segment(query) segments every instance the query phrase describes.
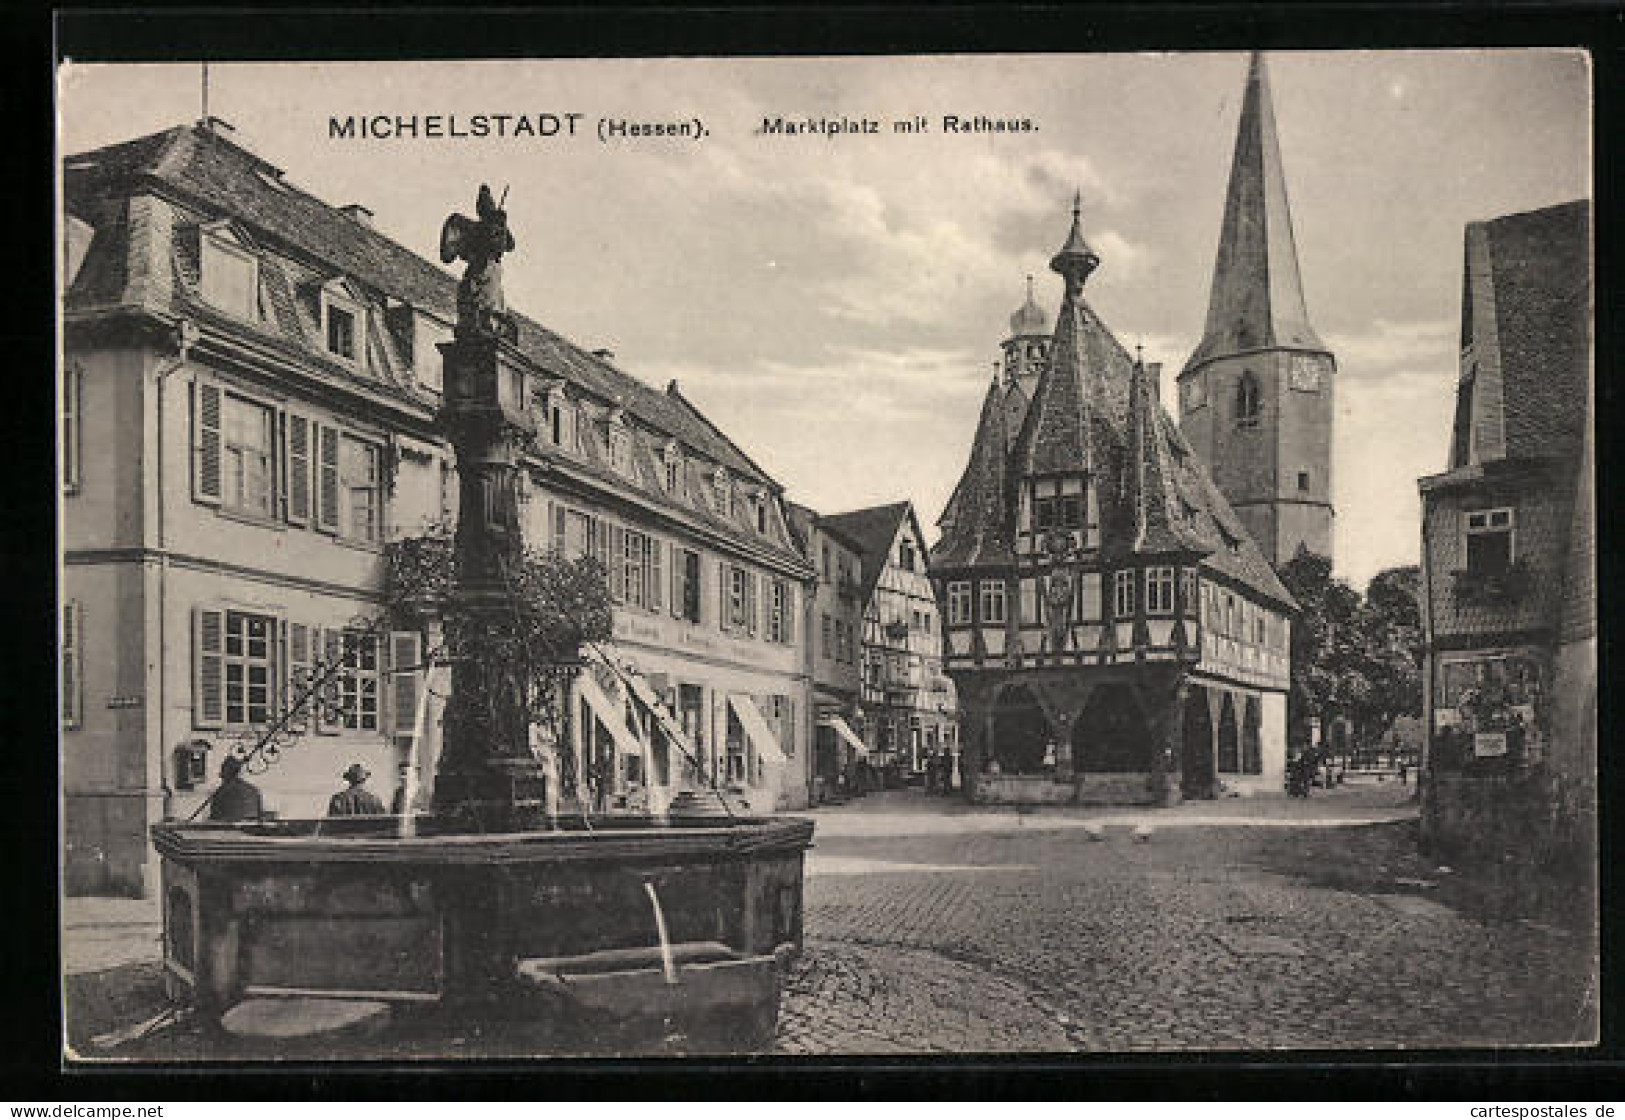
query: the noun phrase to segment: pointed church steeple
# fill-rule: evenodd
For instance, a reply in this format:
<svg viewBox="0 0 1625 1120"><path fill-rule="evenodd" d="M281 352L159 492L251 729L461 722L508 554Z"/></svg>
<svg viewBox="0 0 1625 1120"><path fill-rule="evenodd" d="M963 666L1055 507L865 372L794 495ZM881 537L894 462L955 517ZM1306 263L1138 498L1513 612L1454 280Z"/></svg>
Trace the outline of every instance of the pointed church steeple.
<svg viewBox="0 0 1625 1120"><path fill-rule="evenodd" d="M1246 82L1212 282L1204 336L1186 368L1217 358L1263 349L1276 348L1325 352L1325 347L1310 324L1303 293L1266 64L1262 52L1253 52Z"/></svg>
<svg viewBox="0 0 1625 1120"><path fill-rule="evenodd" d="M1266 65L1262 55L1254 53L1250 61L1213 277L1205 334L1178 377L1180 427L1191 448L1210 469L1214 481L1269 561L1287 563L1301 546L1329 558L1333 551L1332 446L1335 424L1335 359L1309 323L1302 287Z"/></svg>

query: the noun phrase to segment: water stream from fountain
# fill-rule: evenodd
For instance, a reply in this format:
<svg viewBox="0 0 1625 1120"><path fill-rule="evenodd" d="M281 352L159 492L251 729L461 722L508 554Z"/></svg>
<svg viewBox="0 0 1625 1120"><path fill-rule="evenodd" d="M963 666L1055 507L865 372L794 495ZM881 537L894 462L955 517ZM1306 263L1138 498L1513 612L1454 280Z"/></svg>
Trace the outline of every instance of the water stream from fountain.
<svg viewBox="0 0 1625 1120"><path fill-rule="evenodd" d="M643 885L651 903L660 943L664 976L667 985L678 985L678 975L668 933L665 916L653 881L645 880Z"/></svg>

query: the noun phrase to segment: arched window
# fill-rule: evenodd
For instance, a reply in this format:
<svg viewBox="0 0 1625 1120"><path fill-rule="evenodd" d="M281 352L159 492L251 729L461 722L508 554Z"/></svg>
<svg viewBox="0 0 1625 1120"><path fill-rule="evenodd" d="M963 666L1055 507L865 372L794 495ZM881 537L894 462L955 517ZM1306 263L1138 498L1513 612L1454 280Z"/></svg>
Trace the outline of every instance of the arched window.
<svg viewBox="0 0 1625 1120"><path fill-rule="evenodd" d="M1244 371L1238 383L1236 393L1235 417L1238 425L1254 425L1258 422L1261 406L1261 390L1257 377L1250 371Z"/></svg>

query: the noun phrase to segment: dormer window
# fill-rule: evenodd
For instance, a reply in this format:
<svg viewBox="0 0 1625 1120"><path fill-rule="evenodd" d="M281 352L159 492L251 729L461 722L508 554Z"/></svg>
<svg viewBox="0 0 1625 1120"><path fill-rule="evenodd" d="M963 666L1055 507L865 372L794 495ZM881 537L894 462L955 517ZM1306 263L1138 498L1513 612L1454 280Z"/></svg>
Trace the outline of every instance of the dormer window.
<svg viewBox="0 0 1625 1120"><path fill-rule="evenodd" d="M201 237L200 266L201 294L207 303L240 319L255 320L259 318L258 261L252 253L219 232L204 231Z"/></svg>
<svg viewBox="0 0 1625 1120"><path fill-rule="evenodd" d="M681 487L682 463L681 453L676 443L667 443L662 453L666 491L674 495L679 494Z"/></svg>
<svg viewBox="0 0 1625 1120"><path fill-rule="evenodd" d="M329 307L327 315L327 349L337 356L350 360L355 359L355 313L347 308Z"/></svg>
<svg viewBox="0 0 1625 1120"><path fill-rule="evenodd" d="M616 420L612 420L609 427L608 436L611 465L616 472L625 475L630 475L632 471L631 437L629 432L623 424Z"/></svg>
<svg viewBox="0 0 1625 1120"><path fill-rule="evenodd" d="M571 451L579 451L578 435L579 415L576 403L568 396L561 393L553 397L554 419L554 427L558 434L558 446Z"/></svg>
<svg viewBox="0 0 1625 1120"><path fill-rule="evenodd" d="M715 472L713 478L713 505L716 513L723 516L727 516L729 509L729 490L726 472L719 467Z"/></svg>
<svg viewBox="0 0 1625 1120"><path fill-rule="evenodd" d="M323 288L321 296L322 332L326 350L332 356L349 363L355 363L359 361L364 309L359 301L342 282L336 282Z"/></svg>
<svg viewBox="0 0 1625 1120"><path fill-rule="evenodd" d="M768 503L764 494L759 491L752 496L752 503L754 507L756 527L758 533L765 535L768 530Z"/></svg>

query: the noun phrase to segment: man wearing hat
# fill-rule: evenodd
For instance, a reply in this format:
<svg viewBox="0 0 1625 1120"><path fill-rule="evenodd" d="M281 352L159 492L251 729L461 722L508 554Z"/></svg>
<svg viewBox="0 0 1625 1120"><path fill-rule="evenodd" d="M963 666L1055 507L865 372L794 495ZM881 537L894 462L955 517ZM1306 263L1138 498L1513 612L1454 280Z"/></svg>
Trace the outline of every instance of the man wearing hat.
<svg viewBox="0 0 1625 1120"><path fill-rule="evenodd" d="M221 762L219 773L222 782L210 799L209 819L216 821L231 821L259 819L263 814L263 802L260 790L241 776L243 765L242 759L234 755L227 755Z"/></svg>
<svg viewBox="0 0 1625 1120"><path fill-rule="evenodd" d="M350 764L342 776L347 783L347 788L334 794L329 800L328 816L369 815L384 815L386 811L382 801L364 787L370 773L360 762Z"/></svg>

